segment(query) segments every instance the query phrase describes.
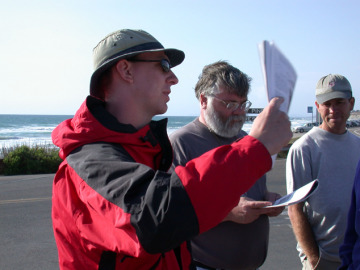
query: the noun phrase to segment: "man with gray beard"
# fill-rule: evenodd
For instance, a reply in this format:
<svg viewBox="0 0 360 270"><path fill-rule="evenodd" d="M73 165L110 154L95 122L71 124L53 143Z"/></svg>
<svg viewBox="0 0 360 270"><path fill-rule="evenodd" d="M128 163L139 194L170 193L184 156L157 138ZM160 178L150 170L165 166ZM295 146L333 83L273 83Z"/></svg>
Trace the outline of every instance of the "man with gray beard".
<svg viewBox="0 0 360 270"><path fill-rule="evenodd" d="M219 61L204 67L195 88L195 94L200 103L200 116L190 123L169 135L173 147L174 155L173 166L184 165L189 161L216 147L230 144L248 134L242 128L246 118L246 114L251 105L247 98L250 86L251 78L225 61ZM265 174L256 182L252 188L239 199L239 203L220 224L208 231L196 237L191 241L192 253L197 269L258 269L264 262L266 258L269 238L269 225L268 216L277 216L283 211L284 207L272 208L262 208L272 204L281 195L267 191ZM241 178L241 172L239 172L239 182Z"/></svg>

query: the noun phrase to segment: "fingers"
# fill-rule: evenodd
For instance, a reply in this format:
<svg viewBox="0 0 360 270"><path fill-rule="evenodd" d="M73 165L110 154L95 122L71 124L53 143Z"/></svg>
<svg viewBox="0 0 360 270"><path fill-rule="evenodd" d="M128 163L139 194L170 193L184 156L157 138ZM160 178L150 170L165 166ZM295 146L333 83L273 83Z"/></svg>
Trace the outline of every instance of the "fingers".
<svg viewBox="0 0 360 270"><path fill-rule="evenodd" d="M267 192L266 197L265 195L266 200L271 202L274 203L277 199L281 198L281 195L277 193L273 192Z"/></svg>
<svg viewBox="0 0 360 270"><path fill-rule="evenodd" d="M275 97L271 99L269 103L269 106L270 108L279 109L281 104L284 102L284 98L282 97Z"/></svg>
<svg viewBox="0 0 360 270"><path fill-rule="evenodd" d="M248 201L256 201L253 199L245 196L241 196L239 201L239 205L240 203L244 203Z"/></svg>
<svg viewBox="0 0 360 270"><path fill-rule="evenodd" d="M282 97L276 97L271 99L269 105L258 116L255 120L249 135L252 136L262 142L272 156L277 153L282 149L282 147L288 143L292 136L291 128L291 124L288 118L287 114L279 110L280 105L285 101Z"/></svg>
<svg viewBox="0 0 360 270"><path fill-rule="evenodd" d="M271 206L273 204L269 201L250 201L247 203L250 208L254 208L254 209L258 208L262 208L267 206Z"/></svg>
<svg viewBox="0 0 360 270"><path fill-rule="evenodd" d="M270 210L267 214L268 216L273 217L277 216L281 214L285 208L286 207L277 207L273 208L266 208Z"/></svg>

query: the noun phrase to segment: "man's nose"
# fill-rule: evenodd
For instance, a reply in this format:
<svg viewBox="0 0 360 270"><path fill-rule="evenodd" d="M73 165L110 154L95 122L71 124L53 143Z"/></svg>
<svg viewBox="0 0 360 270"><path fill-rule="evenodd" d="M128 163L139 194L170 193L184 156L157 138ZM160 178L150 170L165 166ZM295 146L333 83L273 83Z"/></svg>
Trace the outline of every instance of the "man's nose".
<svg viewBox="0 0 360 270"><path fill-rule="evenodd" d="M331 104L329 107L329 110L333 112L337 110L338 108L339 107L335 104Z"/></svg>
<svg viewBox="0 0 360 270"><path fill-rule="evenodd" d="M172 85L174 85L178 83L179 81L177 77L171 69L169 72L169 75L167 81Z"/></svg>

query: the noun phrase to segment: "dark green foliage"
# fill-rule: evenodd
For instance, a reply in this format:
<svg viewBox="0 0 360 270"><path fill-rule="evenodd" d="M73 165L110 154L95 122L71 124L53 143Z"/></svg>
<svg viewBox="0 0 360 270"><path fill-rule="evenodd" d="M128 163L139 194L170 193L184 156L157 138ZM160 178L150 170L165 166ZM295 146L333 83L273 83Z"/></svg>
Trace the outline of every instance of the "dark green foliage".
<svg viewBox="0 0 360 270"><path fill-rule="evenodd" d="M16 146L17 147L4 148L0 149L0 154L4 155L4 159L0 161L0 174L10 175L23 174L30 174L53 173L57 171L58 167L62 161L58 155L58 149L53 147L45 146L34 146L30 147L26 145ZM283 148L283 150L278 153L277 158L287 158L288 150L292 143L299 138L293 138L290 142L288 146Z"/></svg>
<svg viewBox="0 0 360 270"><path fill-rule="evenodd" d="M292 138L287 146L283 147L283 149L278 153L277 158L278 159L286 159L289 151L289 149L294 142L298 139L300 138L298 137L294 137L296 138Z"/></svg>
<svg viewBox="0 0 360 270"><path fill-rule="evenodd" d="M288 150L289 149L285 149L281 151L280 151L277 156L277 159L286 159L287 158Z"/></svg>
<svg viewBox="0 0 360 270"><path fill-rule="evenodd" d="M13 149L4 155L3 164L3 172L5 175L28 174L53 173L57 171L58 167L62 161L58 155L58 149L47 147L35 146L31 147L23 145Z"/></svg>

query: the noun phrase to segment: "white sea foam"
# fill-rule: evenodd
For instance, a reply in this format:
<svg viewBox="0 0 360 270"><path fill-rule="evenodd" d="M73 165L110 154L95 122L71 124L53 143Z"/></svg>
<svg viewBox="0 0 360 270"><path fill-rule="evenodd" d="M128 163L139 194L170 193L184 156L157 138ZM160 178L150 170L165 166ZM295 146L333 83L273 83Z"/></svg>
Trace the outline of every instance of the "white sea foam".
<svg viewBox="0 0 360 270"><path fill-rule="evenodd" d="M13 119L7 123L0 123L0 149L4 147L7 148L20 145L27 145L31 146L38 145L52 145L51 137L51 133L56 126L63 120L62 118L66 119L69 117L60 117L48 123L44 124L43 120L48 116L38 116L35 121L33 118L27 121L27 116L21 116L21 117ZM170 116L168 122L168 134L170 134L181 127L194 119L196 117L182 117L178 116L174 117ZM307 122L311 122L311 117L298 117L290 119L293 127ZM246 122L242 128L248 133L250 132L252 126L252 122ZM17 123L17 119L21 119L21 123ZM0 115L2 118L5 115ZM52 118L56 116L51 116Z"/></svg>

